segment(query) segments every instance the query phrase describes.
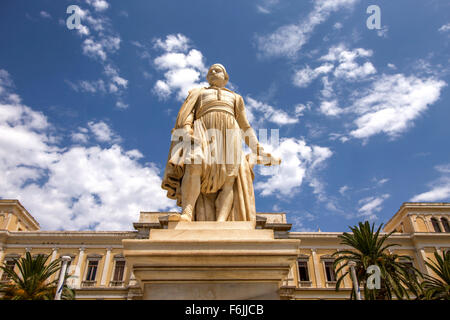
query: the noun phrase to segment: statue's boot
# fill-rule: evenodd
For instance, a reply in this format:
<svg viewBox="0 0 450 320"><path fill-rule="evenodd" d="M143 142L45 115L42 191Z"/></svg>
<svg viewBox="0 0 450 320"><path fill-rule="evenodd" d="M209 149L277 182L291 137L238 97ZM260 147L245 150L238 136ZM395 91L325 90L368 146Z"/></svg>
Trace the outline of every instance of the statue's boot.
<svg viewBox="0 0 450 320"><path fill-rule="evenodd" d="M192 215L188 214L182 214L180 217L180 221L191 222L192 220Z"/></svg>
<svg viewBox="0 0 450 320"><path fill-rule="evenodd" d="M184 208L182 213L180 217L180 221L191 222L192 220L192 209L190 205L189 205Z"/></svg>

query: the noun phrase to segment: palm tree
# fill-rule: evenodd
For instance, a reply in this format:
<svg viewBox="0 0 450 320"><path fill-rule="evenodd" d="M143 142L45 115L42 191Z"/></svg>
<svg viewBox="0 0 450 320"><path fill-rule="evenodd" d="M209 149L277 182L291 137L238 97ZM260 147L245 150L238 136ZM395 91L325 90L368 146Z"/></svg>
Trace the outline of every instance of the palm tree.
<svg viewBox="0 0 450 320"><path fill-rule="evenodd" d="M419 280L421 273L415 268L410 265L411 257L389 253L387 249L398 244L386 244L386 241L393 232L380 236L381 224L374 233L374 224L370 225L368 221L362 223L361 221L358 226L350 227L352 233L345 232L339 236L341 243L351 247L352 249L335 252L333 256L337 257L334 262L334 266L336 270L336 274L340 274L336 283L336 291L338 291L343 280L350 272L348 263L353 260L356 264L355 269L358 282L363 287L364 298L368 300L382 300L391 299L394 295L399 299L410 299L410 293L416 297L421 296ZM380 289L369 289L367 285L367 281L370 274L367 274L367 268L373 264L379 267L381 272L380 277ZM349 299L355 299L356 296L353 288Z"/></svg>
<svg viewBox="0 0 450 320"><path fill-rule="evenodd" d="M450 251L448 251L443 253L442 258L436 251L434 254L436 262L428 258L431 262L425 261L425 262L428 267L434 271L434 273L440 278L436 278L429 275L424 275L424 280L422 284L425 292L424 293L426 299L435 300L450 300Z"/></svg>
<svg viewBox="0 0 450 320"><path fill-rule="evenodd" d="M10 279L8 283L1 285L1 288L4 293L3 299L10 300L53 300L56 292L57 280L49 281L50 277L58 272L61 268L61 259L57 259L45 265L49 257L44 255L37 255L34 259L28 251L25 257L20 258L16 262L19 272L15 272L13 267L12 269L5 266L0 266L0 269L7 274ZM62 294L62 299L73 299L74 295L73 291L65 285Z"/></svg>

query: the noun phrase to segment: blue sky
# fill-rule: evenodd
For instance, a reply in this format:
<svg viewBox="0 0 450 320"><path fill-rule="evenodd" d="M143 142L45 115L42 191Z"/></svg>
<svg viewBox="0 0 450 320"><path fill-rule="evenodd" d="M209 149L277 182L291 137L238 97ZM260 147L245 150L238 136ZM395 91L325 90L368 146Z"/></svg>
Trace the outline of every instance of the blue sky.
<svg viewBox="0 0 450 320"><path fill-rule="evenodd" d="M265 147L284 160L279 168L256 168L255 187L257 212L284 211L296 231L346 231L348 226L367 219L378 224L387 222L404 201L450 201L450 143L449 75L450 3L446 1L373 1L351 0L291 1L274 0L254 1L106 1L102 0L36 1L6 0L0 6L0 197L19 199L46 230L129 230L141 211L177 210L174 201L167 199L160 185L176 114L189 89L203 85L207 68L217 62L224 64L230 76L229 87L243 96L250 121L255 129L279 130L280 144ZM68 5L79 5L81 28L69 30L66 25ZM366 27L368 5L378 5L381 12L380 30Z"/></svg>

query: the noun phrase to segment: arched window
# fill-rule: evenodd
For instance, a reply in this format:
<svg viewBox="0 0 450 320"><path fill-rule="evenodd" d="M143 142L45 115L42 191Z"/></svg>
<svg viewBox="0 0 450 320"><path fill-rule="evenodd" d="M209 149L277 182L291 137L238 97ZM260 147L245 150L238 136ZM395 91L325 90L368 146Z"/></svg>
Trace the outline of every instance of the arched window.
<svg viewBox="0 0 450 320"><path fill-rule="evenodd" d="M433 227L436 233L437 232L442 232L441 228L440 227L437 219L435 218L431 218L431 220Z"/></svg>
<svg viewBox="0 0 450 320"><path fill-rule="evenodd" d="M441 220L445 232L450 232L450 226L448 220L444 217L442 217Z"/></svg>

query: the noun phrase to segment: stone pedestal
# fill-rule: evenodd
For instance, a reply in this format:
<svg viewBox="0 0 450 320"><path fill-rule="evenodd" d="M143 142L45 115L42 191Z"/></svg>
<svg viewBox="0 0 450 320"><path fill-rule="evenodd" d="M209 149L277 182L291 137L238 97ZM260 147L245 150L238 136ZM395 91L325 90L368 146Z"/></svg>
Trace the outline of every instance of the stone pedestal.
<svg viewBox="0 0 450 320"><path fill-rule="evenodd" d="M175 216L169 218L168 229L155 229L151 230L149 239L137 240L123 239L124 255L144 293L143 298L151 300L202 299L279 299L279 289L283 279L287 277L290 267L297 260L299 240L274 239L273 231L269 229L255 229L254 222L179 222Z"/></svg>

